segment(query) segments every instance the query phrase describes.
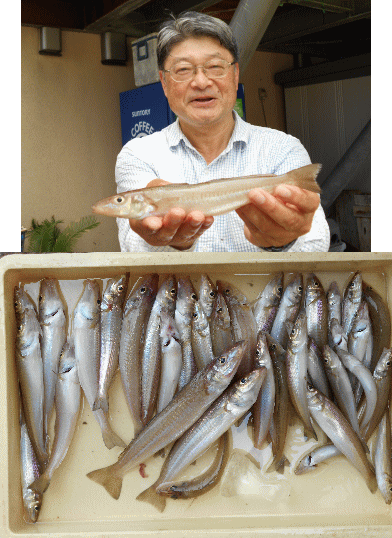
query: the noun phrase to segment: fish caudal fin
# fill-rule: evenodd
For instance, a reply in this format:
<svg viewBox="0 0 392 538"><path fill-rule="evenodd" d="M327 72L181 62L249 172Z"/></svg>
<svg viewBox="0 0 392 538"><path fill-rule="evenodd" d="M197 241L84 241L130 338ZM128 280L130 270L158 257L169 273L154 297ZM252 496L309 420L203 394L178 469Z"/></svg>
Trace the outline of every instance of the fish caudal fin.
<svg viewBox="0 0 392 538"><path fill-rule="evenodd" d="M269 473L275 471L276 471L281 474L285 474L284 473L285 466L290 466L290 462L286 457L284 454L278 461L273 460L273 461L269 467L267 468L265 472Z"/></svg>
<svg viewBox="0 0 392 538"><path fill-rule="evenodd" d="M42 495L48 488L51 480L49 476L44 473L32 483L29 487L29 489L33 490L33 491Z"/></svg>
<svg viewBox="0 0 392 538"><path fill-rule="evenodd" d="M301 188L318 193L320 193L321 189L316 180L322 166L321 164L312 164L293 170L287 173L287 180L284 180L285 183L297 185Z"/></svg>
<svg viewBox="0 0 392 538"><path fill-rule="evenodd" d="M86 476L97 483L103 486L112 497L117 500L119 497L121 492L123 477L115 475L111 469L111 466L104 468L93 471L87 474Z"/></svg>
<svg viewBox="0 0 392 538"><path fill-rule="evenodd" d="M140 494L135 498L140 501L147 502L154 506L159 512L163 512L166 506L166 497L159 495L156 491L154 484L148 488L140 493Z"/></svg>
<svg viewBox="0 0 392 538"><path fill-rule="evenodd" d="M109 450L116 446L120 447L125 449L127 445L126 444L113 430L105 430L103 431L102 432L102 437L105 445Z"/></svg>
<svg viewBox="0 0 392 538"><path fill-rule="evenodd" d="M92 409L94 411L101 409L106 413L108 413L109 405L108 407L108 402L107 398L102 396L98 396L94 402Z"/></svg>

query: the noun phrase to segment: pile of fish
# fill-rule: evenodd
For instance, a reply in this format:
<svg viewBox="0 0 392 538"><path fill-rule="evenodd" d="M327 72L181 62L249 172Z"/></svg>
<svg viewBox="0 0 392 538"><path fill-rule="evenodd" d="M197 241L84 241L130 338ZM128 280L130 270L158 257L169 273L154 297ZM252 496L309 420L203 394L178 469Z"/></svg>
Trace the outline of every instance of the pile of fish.
<svg viewBox="0 0 392 538"><path fill-rule="evenodd" d="M125 449L111 466L89 472L86 476L104 487L113 498L119 499L124 475L138 466L141 474L148 459L155 454L165 455L165 460L158 479L137 497L163 511L168 497L175 499L194 497L208 491L219 482L228 460L230 428L251 412L254 445L257 449L271 442L273 460L267 471L283 472L288 463L285 450L291 407L303 424L305 437L319 439L319 446L301 458L295 469L296 475L312 470L322 461L342 453L361 474L372 493L378 488L389 505L392 499L390 402L392 363L390 312L382 297L363 281L361 273L356 272L341 293L335 281L325 290L316 274L292 274L284 287L284 273L275 274L252 303L231 283L220 279L214 284L206 274L201 274L197 294L190 276L148 274L140 277L127 295L129 274L109 279L101 297L99 281L87 279L70 319L57 279L45 278L40 283L38 309L22 285L15 288L15 312L17 321L16 360L21 399L21 459L23 499L27 521L37 522L44 494L56 469L60 466L72 441L79 415L83 393L101 429L103 441L107 448L118 446ZM127 446L110 427L108 391L118 369L134 429L134 437ZM210 447L215 451L209 467L199 476L183 481L180 475ZM55 407L54 439L49 439L48 426ZM374 433L374 454L368 449Z"/></svg>

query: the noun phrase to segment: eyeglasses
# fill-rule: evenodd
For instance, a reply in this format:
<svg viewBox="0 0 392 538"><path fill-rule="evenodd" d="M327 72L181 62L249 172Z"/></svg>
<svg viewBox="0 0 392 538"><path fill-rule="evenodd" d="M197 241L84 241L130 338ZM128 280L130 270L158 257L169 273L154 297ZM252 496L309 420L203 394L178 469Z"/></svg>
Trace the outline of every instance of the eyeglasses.
<svg viewBox="0 0 392 538"><path fill-rule="evenodd" d="M222 59L213 59L206 62L204 65L196 66L190 63L181 62L175 65L169 70L165 70L163 71L169 73L172 79L177 82L183 82L191 80L196 74L198 67L202 69L206 77L210 79L218 79L226 76L230 67L236 63L235 61L230 63Z"/></svg>

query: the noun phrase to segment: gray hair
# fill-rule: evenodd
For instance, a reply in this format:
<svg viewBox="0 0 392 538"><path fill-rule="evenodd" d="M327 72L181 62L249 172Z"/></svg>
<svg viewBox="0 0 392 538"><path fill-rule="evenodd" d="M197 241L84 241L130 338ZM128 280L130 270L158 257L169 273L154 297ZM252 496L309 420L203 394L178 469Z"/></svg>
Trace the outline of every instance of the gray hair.
<svg viewBox="0 0 392 538"><path fill-rule="evenodd" d="M158 33L157 48L158 68L163 71L165 61L173 47L175 45L190 37L211 37L219 41L221 45L229 51L233 56L235 62L238 62L238 47L230 27L222 20L203 13L188 11L180 14L177 18L172 14L172 18L162 24Z"/></svg>

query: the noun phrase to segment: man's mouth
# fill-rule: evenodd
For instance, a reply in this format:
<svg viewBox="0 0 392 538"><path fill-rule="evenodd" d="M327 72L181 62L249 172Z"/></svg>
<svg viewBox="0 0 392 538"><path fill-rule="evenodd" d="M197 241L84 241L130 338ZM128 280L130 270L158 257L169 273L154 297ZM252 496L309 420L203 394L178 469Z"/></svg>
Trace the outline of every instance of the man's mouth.
<svg viewBox="0 0 392 538"><path fill-rule="evenodd" d="M191 100L192 102L205 103L211 102L215 99L212 97L198 97Z"/></svg>

